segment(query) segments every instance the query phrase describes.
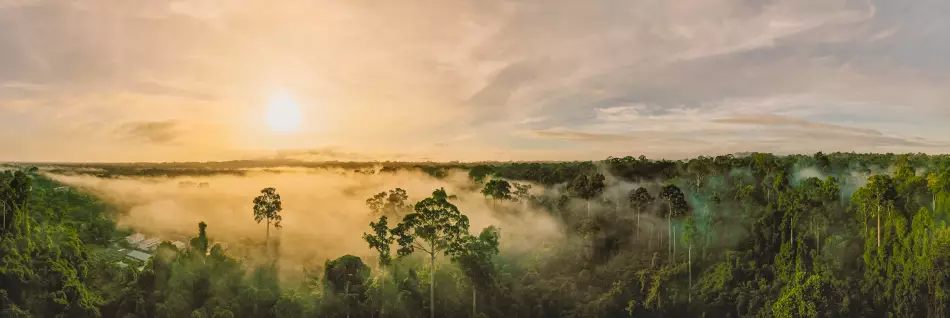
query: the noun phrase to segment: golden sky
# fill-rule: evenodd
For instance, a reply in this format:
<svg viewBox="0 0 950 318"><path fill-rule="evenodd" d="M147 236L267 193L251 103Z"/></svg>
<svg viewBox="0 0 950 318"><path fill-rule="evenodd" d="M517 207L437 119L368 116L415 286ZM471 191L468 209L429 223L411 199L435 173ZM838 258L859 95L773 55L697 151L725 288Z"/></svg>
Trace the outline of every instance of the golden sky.
<svg viewBox="0 0 950 318"><path fill-rule="evenodd" d="M950 113L950 57L948 5L935 0L913 2L822 0L756 2L743 0L664 1L646 0L548 1L300 1L185 0L181 1L45 0L0 0L0 161L196 161L264 158L440 160L569 160L631 155L672 158L743 151L803 152L826 151L946 152L945 123ZM269 125L269 107L277 99L291 100L300 128L282 132Z"/></svg>

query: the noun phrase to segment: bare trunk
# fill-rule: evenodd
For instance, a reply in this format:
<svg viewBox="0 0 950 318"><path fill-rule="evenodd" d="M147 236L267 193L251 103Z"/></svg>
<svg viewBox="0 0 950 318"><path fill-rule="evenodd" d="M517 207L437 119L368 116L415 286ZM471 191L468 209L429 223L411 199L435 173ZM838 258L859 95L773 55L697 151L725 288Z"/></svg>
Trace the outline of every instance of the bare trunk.
<svg viewBox="0 0 950 318"><path fill-rule="evenodd" d="M674 236L672 224L671 220L672 216L672 205L670 205L668 217L668 243L669 249L668 247L669 258L672 264L673 260L674 246L673 240L674 242Z"/></svg>
<svg viewBox="0 0 950 318"><path fill-rule="evenodd" d="M676 246L675 241L676 235L675 228L673 228L672 231L671 241L672 247L672 255L671 253L673 263L675 264L676 260L675 261L676 251Z"/></svg>
<svg viewBox="0 0 950 318"><path fill-rule="evenodd" d="M265 253L268 254L269 254L270 251L269 246L269 234L270 224L271 222L269 218L267 221L266 227L265 246L264 245Z"/></svg>
<svg viewBox="0 0 950 318"><path fill-rule="evenodd" d="M880 248L881 242L881 235L880 216L880 207L878 207L877 220L877 247Z"/></svg>
<svg viewBox="0 0 950 318"><path fill-rule="evenodd" d="M590 218L591 212L591 206L590 201L587 201L586 208L587 206L587 217Z"/></svg>
<svg viewBox="0 0 950 318"><path fill-rule="evenodd" d="M616 200L615 208L615 212L619 214L621 209L621 203L619 196L615 196L615 202Z"/></svg>
<svg viewBox="0 0 950 318"><path fill-rule="evenodd" d="M433 248L433 252L430 255L430 318L435 318L435 310L434 295L435 287L434 283L435 273L435 252ZM435 246L434 243L429 246Z"/></svg>
<svg viewBox="0 0 950 318"><path fill-rule="evenodd" d="M689 244L688 251L688 264L689 282L688 303L691 303L691 296L693 289L692 285L691 258L691 254L692 244Z"/></svg>
<svg viewBox="0 0 950 318"><path fill-rule="evenodd" d="M639 239L640 236L641 226L640 219L640 215L641 213L639 208L637 211L637 232L636 234Z"/></svg>
<svg viewBox="0 0 950 318"><path fill-rule="evenodd" d="M651 232L649 236L648 237L648 248L651 249L652 249L652 246L653 230L651 226Z"/></svg>

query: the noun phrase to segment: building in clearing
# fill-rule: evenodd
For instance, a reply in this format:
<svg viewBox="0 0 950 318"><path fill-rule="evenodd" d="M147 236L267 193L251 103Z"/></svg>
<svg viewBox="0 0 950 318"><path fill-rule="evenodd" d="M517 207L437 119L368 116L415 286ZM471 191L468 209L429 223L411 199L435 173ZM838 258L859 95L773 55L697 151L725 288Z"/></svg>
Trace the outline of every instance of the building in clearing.
<svg viewBox="0 0 950 318"><path fill-rule="evenodd" d="M180 250L182 250L186 248L186 244L184 242L175 240L177 241L170 243Z"/></svg>
<svg viewBox="0 0 950 318"><path fill-rule="evenodd" d="M144 240L145 236L142 234L137 233L126 237L127 242L130 244L136 244Z"/></svg>
<svg viewBox="0 0 950 318"><path fill-rule="evenodd" d="M157 248L157 247L161 242L162 241L158 238L150 238L152 239L145 240L138 244L138 249L145 251L153 250Z"/></svg>
<svg viewBox="0 0 950 318"><path fill-rule="evenodd" d="M131 251L131 252L127 254L127 258L134 260L143 262L147 262L152 256L152 255L139 251Z"/></svg>

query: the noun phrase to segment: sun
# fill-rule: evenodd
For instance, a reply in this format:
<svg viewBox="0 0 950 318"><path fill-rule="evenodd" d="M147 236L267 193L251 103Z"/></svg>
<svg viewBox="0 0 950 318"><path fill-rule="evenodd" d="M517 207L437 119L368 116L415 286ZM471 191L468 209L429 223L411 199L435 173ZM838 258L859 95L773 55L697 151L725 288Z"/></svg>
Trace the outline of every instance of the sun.
<svg viewBox="0 0 950 318"><path fill-rule="evenodd" d="M292 97L285 92L281 91L272 96L268 105L266 120L269 127L273 132L284 133L296 132L300 130L302 123L302 113L300 107Z"/></svg>

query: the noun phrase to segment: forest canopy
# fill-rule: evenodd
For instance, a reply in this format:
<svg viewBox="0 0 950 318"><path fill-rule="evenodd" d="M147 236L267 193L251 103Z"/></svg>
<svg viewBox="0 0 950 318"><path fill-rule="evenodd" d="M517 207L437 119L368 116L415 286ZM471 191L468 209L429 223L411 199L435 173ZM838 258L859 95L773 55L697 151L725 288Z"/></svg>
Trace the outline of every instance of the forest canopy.
<svg viewBox="0 0 950 318"><path fill-rule="evenodd" d="M253 165L246 162L192 164L7 166L0 174L0 236L0 317L559 317L825 317L829 316L892 317L946 316L950 283L950 231L946 224L950 189L950 156L917 154L866 154L842 153L778 156L766 152L675 160L623 157L587 162L540 163L328 163L296 166L345 174L390 174L413 170L440 181L460 172L465 178L466 189L435 188L422 193L393 188L359 200L362 210L334 212L366 215L375 220L349 235L363 240L363 249L325 259L299 269L282 262L273 244L309 244L279 240L280 227L298 222L282 208L295 203L270 184L262 184L245 198L254 208L240 213L259 223L262 246L254 258L236 255L213 237L230 229L213 222L201 222L183 230L191 233L187 243L167 240L143 247L129 243L131 230L115 224L124 208L85 189L56 181L55 175L85 175L99 178L234 175L253 169L278 169L295 163ZM506 249L506 224L476 227L469 221L474 212L459 203L461 191L482 196L491 214L517 216L537 210L560 223L564 236L526 252Z"/></svg>

